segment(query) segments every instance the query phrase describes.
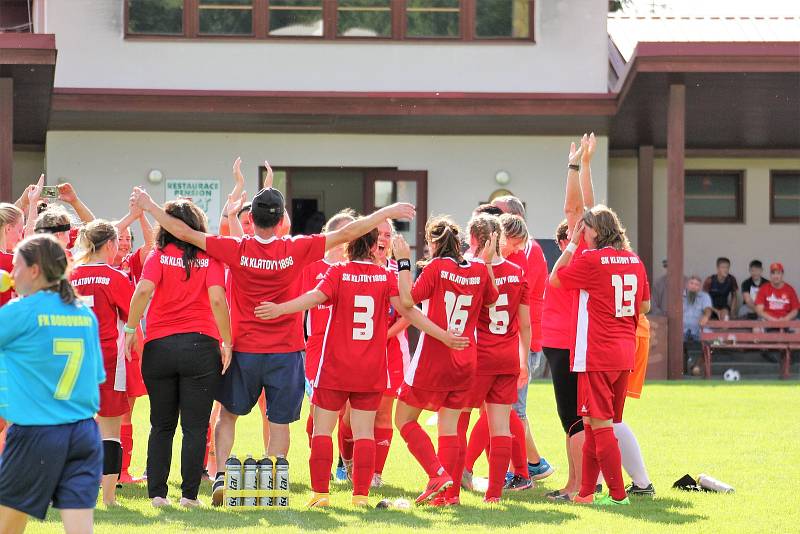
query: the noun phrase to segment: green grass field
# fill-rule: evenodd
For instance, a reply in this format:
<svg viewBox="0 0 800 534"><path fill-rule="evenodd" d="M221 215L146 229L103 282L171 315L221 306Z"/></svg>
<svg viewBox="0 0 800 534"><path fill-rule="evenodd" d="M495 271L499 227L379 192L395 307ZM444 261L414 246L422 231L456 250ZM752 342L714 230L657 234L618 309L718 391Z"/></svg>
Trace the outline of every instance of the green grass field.
<svg viewBox="0 0 800 534"><path fill-rule="evenodd" d="M308 451L303 422L293 425L291 452L291 494L289 510L226 511L209 507L190 511L177 508L155 510L150 506L145 486L127 486L117 493L122 507L108 511L99 506L94 518L98 533L211 532L262 532L272 526L282 532L348 531L386 532L459 530L473 532L516 528L539 532L687 532L796 532L800 526L800 509L794 488L800 478L800 434L796 411L800 403L800 388L795 380L790 382L647 384L642 400L628 402L625 418L637 434L658 494L655 499L639 498L629 508L595 509L566 504L555 505L544 500L544 492L560 487L566 476L564 438L557 420L551 386L543 381L530 387L528 410L539 450L557 470L533 490L508 494L501 505L486 506L478 494L462 495L462 506L443 509L418 507L409 511L352 509L348 486L332 486L332 507L326 510L304 510L309 494ZM384 479L388 484L371 497L373 503L386 496L413 499L425 483L424 475L397 435L393 443ZM672 483L685 473L696 475L703 471L736 487L735 495L687 493L671 489ZM260 417L254 412L239 421L234 453L261 455ZM145 464L148 408L146 399L140 400L135 413L135 447L132 473L141 473ZM51 511L46 522L30 521L28 532L61 532L57 511ZM179 499L179 435L175 443L170 490L173 501ZM201 499L209 503L210 485L206 481L201 489ZM474 469L479 476L486 474L486 463L482 458Z"/></svg>

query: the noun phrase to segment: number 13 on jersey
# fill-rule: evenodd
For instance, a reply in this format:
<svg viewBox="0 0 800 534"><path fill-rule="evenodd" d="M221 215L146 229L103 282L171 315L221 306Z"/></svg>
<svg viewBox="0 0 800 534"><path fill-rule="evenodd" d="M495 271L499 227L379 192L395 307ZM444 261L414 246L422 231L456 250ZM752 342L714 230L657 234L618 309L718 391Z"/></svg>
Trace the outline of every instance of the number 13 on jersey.
<svg viewBox="0 0 800 534"><path fill-rule="evenodd" d="M615 316L619 318L624 317L632 317L635 313L635 299L638 287L638 279L636 274L627 274L623 275L613 274L611 277L611 282L615 292Z"/></svg>

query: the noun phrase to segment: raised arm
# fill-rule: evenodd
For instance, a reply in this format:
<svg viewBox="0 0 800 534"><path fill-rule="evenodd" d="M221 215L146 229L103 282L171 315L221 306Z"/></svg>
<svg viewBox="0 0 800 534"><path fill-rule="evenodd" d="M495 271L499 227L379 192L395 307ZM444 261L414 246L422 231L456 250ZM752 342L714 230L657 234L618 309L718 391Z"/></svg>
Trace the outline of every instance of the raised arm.
<svg viewBox="0 0 800 534"><path fill-rule="evenodd" d="M581 160L581 149L577 149L574 141L570 146L566 185L564 212L568 225L570 231L574 229L577 222L583 215L584 210L583 197L579 177L579 171L574 167L578 167Z"/></svg>
<svg viewBox="0 0 800 534"><path fill-rule="evenodd" d="M143 264L146 257L154 247L155 243L155 237L152 226L143 210L138 218L143 237L143 247L140 248L140 258Z"/></svg>
<svg viewBox="0 0 800 534"><path fill-rule="evenodd" d="M496 252L498 236L494 231L491 235L489 240L484 243L484 247L479 252L481 258L484 262L487 268L490 282L496 294L499 294L496 284L494 275L492 262ZM484 302L484 306L489 307L495 304L495 302Z"/></svg>
<svg viewBox="0 0 800 534"><path fill-rule="evenodd" d="M82 222L87 223L93 221L95 218L93 214L85 204L81 201L72 185L68 183L58 184L59 200L68 203L74 210L81 220Z"/></svg>
<svg viewBox="0 0 800 534"><path fill-rule="evenodd" d="M558 277L558 271L559 269L568 265L581 238L584 230L584 225L582 221L578 221L577 225L572 233L571 239L569 245L564 250L551 271L549 279L552 286L557 288L561 287L561 283Z"/></svg>
<svg viewBox="0 0 800 534"><path fill-rule="evenodd" d="M588 137L584 135L581 141L581 167L579 180L580 184L583 202L583 208L589 207L593 207L595 203L592 179L591 170L591 161L596 149L597 140L593 131Z"/></svg>
<svg viewBox="0 0 800 534"><path fill-rule="evenodd" d="M241 191L238 197L234 197L233 194L229 195L225 207L226 211L225 216L228 222L229 230L229 235L235 237L241 237L244 235L244 231L238 216L238 211L244 203L246 198L246 191Z"/></svg>
<svg viewBox="0 0 800 534"><path fill-rule="evenodd" d="M387 219L413 219L415 215L415 209L413 205L406 203L397 203L377 210L370 215L352 222L334 231L325 233L326 241L326 251L335 248L340 245L347 243L367 233L378 226L382 222Z"/></svg>
<svg viewBox="0 0 800 534"><path fill-rule="evenodd" d="M469 338L460 336L443 329L434 323L423 314L415 306L405 307L396 295L389 300L392 304L404 318L408 320L411 324L429 336L433 337L452 349L462 350L470 345Z"/></svg>
<svg viewBox="0 0 800 534"><path fill-rule="evenodd" d="M255 316L260 319L265 320L270 320L288 314L296 313L307 310L325 302L328 300L327 296L317 289L313 289L289 301L283 303L263 302L255 308Z"/></svg>
<svg viewBox="0 0 800 534"><path fill-rule="evenodd" d="M206 251L206 238L212 234L200 232L191 228L179 219L169 215L157 204L152 199L143 189L135 187L130 198L131 202L143 210L150 213L163 228L177 238L183 241L189 242Z"/></svg>
<svg viewBox="0 0 800 534"><path fill-rule="evenodd" d="M409 269L398 270L398 279L399 301L404 308L411 308L415 305L411 293L412 284L411 273ZM409 260L410 256L410 247L401 234L397 234L393 240L392 249L398 261L405 260Z"/></svg>
<svg viewBox="0 0 800 534"><path fill-rule="evenodd" d="M28 210L25 227L24 228L24 236L28 237L34 234L35 223L38 216L37 207L41 194L43 188L45 175L41 174L36 184L28 189Z"/></svg>

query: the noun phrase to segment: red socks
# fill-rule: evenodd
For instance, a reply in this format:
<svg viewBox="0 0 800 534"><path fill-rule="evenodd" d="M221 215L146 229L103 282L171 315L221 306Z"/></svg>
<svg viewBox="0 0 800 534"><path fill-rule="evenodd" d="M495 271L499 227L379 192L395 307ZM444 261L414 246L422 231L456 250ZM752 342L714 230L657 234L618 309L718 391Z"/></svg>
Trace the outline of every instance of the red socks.
<svg viewBox="0 0 800 534"><path fill-rule="evenodd" d="M309 460L311 483L313 491L319 493L329 493L329 487L331 470L333 461L333 445L331 436L314 436L311 440L311 452Z"/></svg>
<svg viewBox="0 0 800 534"><path fill-rule="evenodd" d="M512 438L508 436L495 436L491 438L491 443L489 457L489 482L485 497L490 498L495 497L500 499L505 480L505 475L512 453Z"/></svg>
<svg viewBox="0 0 800 534"><path fill-rule="evenodd" d="M359 439L354 442L353 453L353 495L368 496L370 487L375 468L376 444L374 439Z"/></svg>
<svg viewBox="0 0 800 534"><path fill-rule="evenodd" d="M132 424L122 424L120 430L120 440L122 447L122 463L121 472L127 472L131 462L132 457L133 437Z"/></svg>
<svg viewBox="0 0 800 534"><path fill-rule="evenodd" d="M351 427L345 423L341 416L339 419L338 431L339 449L340 455L343 460L349 461L353 459L353 436Z"/></svg>
<svg viewBox="0 0 800 534"><path fill-rule="evenodd" d="M426 472L430 478L438 476L442 469L442 464L437 456L430 438L427 434L416 421L412 421L405 424L400 430L401 436L407 444L408 448L411 453Z"/></svg>
<svg viewBox="0 0 800 534"><path fill-rule="evenodd" d="M310 413L307 419L306 426L306 432L308 437L309 443L309 447L311 447L313 435L313 414ZM338 439L338 434L337 437Z"/></svg>
<svg viewBox="0 0 800 534"><path fill-rule="evenodd" d="M453 485L445 491L448 498L460 498L461 482L464 470L467 442L467 434L471 412L462 412L459 417L457 429L457 437L458 451L455 464L452 471L447 470L453 480Z"/></svg>
<svg viewBox="0 0 800 534"><path fill-rule="evenodd" d="M479 419L474 426L470 435L466 450L465 461L465 470L472 472L474 468L474 464L483 452L489 445L488 418L482 409Z"/></svg>
<svg viewBox="0 0 800 534"><path fill-rule="evenodd" d="M511 462L514 474L521 476L525 478L529 478L525 428L521 420L513 409L510 415L510 428L512 436Z"/></svg>
<svg viewBox="0 0 800 534"><path fill-rule="evenodd" d="M621 456L618 442L613 431L613 427L604 427L593 430L596 456L610 494L613 499L618 500L624 499L626 495L622 473Z"/></svg>
<svg viewBox="0 0 800 534"><path fill-rule="evenodd" d="M437 454L440 462L445 471L449 474L456 484L456 479L454 475L458 461L459 453L458 435L444 436L440 435L438 439L438 449ZM458 482L460 486L460 478Z"/></svg>
<svg viewBox="0 0 800 534"><path fill-rule="evenodd" d="M375 448L375 465L374 472L378 474L382 474L389 452L393 435L393 428L374 428Z"/></svg>
<svg viewBox="0 0 800 534"><path fill-rule="evenodd" d="M583 448L581 483L580 496L585 497L594 494L597 479L600 472L600 466L596 455L595 436L592 427L585 424L584 429L585 442Z"/></svg>

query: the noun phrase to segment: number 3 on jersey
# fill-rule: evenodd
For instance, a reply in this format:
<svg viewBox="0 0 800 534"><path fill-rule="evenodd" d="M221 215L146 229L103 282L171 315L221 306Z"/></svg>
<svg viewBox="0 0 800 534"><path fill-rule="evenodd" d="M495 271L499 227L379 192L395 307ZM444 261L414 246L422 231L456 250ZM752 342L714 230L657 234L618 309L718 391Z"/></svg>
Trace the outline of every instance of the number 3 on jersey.
<svg viewBox="0 0 800 534"><path fill-rule="evenodd" d="M460 295L456 296L453 292L446 291L444 295L448 327L449 330L459 335L463 334L466 323L468 319L468 309L472 301L472 295Z"/></svg>
<svg viewBox="0 0 800 534"><path fill-rule="evenodd" d="M623 276L615 274L610 278L615 291L615 316L619 318L622 317L632 317L635 313L635 309L634 302L638 287L638 277L634 274L626 274Z"/></svg>
<svg viewBox="0 0 800 534"><path fill-rule="evenodd" d="M372 339L374 331L374 299L370 296L356 295L354 298L354 308L355 308L353 320L354 324L353 333L353 340L368 340Z"/></svg>

